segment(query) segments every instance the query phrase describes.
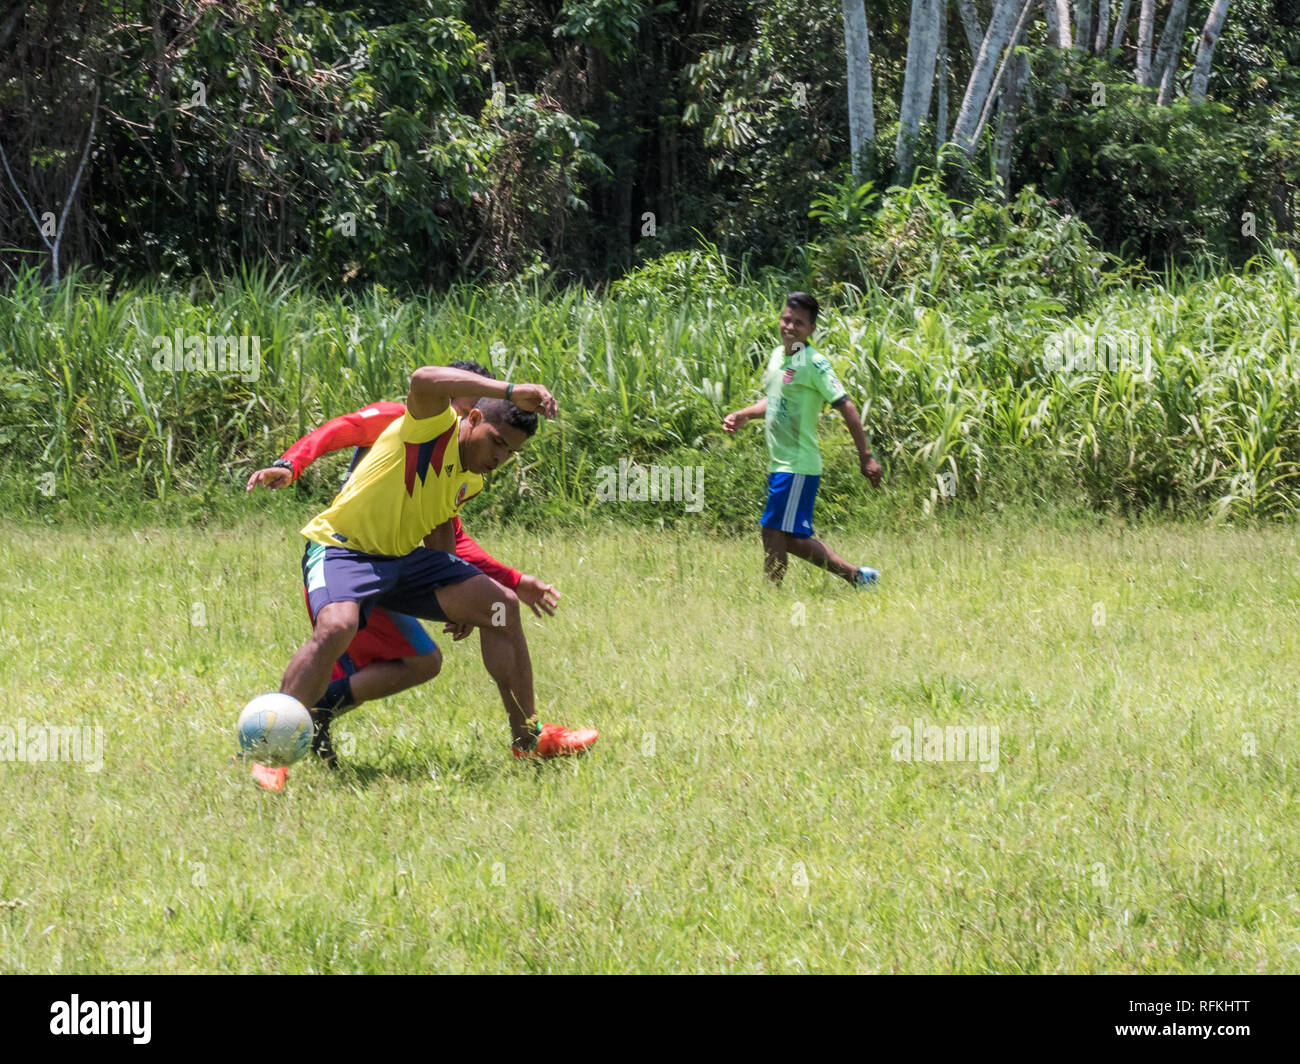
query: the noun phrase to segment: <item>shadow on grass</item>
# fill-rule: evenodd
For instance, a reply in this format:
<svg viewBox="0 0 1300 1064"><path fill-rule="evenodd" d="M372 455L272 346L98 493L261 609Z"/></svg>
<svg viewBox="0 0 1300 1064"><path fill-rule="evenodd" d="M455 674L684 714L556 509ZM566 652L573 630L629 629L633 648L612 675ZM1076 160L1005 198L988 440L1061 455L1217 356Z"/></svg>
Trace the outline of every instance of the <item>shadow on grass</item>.
<svg viewBox="0 0 1300 1064"><path fill-rule="evenodd" d="M465 755L432 750L427 752L406 752L392 754L373 761L341 758L337 772L330 772L329 776L340 784L365 789L385 781L397 780L434 786L480 786L510 775L519 775L522 779L543 778L557 771L559 766L571 764L572 758L561 758L550 761L519 761L507 751Z"/></svg>

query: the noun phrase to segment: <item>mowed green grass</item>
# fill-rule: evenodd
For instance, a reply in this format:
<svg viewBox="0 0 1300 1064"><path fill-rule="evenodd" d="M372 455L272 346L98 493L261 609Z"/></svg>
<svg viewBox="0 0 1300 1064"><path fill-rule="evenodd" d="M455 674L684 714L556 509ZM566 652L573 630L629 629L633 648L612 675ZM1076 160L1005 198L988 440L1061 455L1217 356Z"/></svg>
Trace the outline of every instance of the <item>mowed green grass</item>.
<svg viewBox="0 0 1300 1064"><path fill-rule="evenodd" d="M883 569L880 589L860 595L797 562L781 592L763 587L754 541L605 530L584 535L477 531L496 554L552 580L565 595L557 618L527 621L543 718L602 729L591 756L536 766L509 758L504 714L471 640L445 645L446 667L431 685L363 708L338 727L354 746L341 773L301 763L282 794L263 793L229 760L237 711L252 694L276 688L286 660L306 636L295 529L264 520L225 530L61 530L0 526L0 723L102 724L106 733L102 772L76 764L0 763L0 969L7 972L1300 972L1300 832L1296 810L1300 578L1295 527L1257 530L1186 526L1037 530L1011 522L827 537L846 554ZM974 764L895 761L891 728L925 724L999 727L998 772Z"/></svg>

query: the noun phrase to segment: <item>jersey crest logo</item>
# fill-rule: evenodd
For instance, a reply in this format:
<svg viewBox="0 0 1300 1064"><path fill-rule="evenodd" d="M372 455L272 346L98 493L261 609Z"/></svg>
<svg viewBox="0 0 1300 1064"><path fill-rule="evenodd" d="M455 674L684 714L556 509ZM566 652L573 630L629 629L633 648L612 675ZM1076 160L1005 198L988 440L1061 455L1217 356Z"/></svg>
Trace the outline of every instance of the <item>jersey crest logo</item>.
<svg viewBox="0 0 1300 1064"><path fill-rule="evenodd" d="M788 368L784 371L783 378L783 383L788 384L792 383L795 377L796 372L794 368Z"/></svg>
<svg viewBox="0 0 1300 1064"><path fill-rule="evenodd" d="M457 425L453 424L448 430L433 440L420 443L405 443L405 458L404 481L407 495L412 497L416 476L424 485L431 464L436 477L440 473L443 457L455 431Z"/></svg>

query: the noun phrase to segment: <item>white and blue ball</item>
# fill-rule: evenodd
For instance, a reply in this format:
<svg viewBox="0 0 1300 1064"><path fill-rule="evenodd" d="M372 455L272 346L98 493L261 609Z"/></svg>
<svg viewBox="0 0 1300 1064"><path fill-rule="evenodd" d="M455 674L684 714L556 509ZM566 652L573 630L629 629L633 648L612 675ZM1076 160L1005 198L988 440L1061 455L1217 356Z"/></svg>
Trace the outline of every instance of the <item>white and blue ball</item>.
<svg viewBox="0 0 1300 1064"><path fill-rule="evenodd" d="M313 725L310 713L296 698L282 693L270 693L256 696L243 710L238 718L237 733L241 749L246 756L257 762L272 766L288 766L304 757L310 749L313 733Z"/></svg>

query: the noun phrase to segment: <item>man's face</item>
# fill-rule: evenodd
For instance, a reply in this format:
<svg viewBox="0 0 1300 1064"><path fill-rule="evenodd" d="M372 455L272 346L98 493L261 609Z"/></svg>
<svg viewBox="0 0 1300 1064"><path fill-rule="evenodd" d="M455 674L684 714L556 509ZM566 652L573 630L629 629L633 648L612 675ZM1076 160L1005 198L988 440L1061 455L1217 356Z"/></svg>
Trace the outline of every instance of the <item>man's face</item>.
<svg viewBox="0 0 1300 1064"><path fill-rule="evenodd" d="M481 474L493 471L525 446L529 437L522 430L509 426L499 426L486 421L479 409L473 409L462 419L459 440L459 448L462 466L468 471Z"/></svg>
<svg viewBox="0 0 1300 1064"><path fill-rule="evenodd" d="M792 352L796 344L804 344L813 331L814 327L806 309L787 305L783 310L780 320L780 330L782 341L788 354Z"/></svg>

